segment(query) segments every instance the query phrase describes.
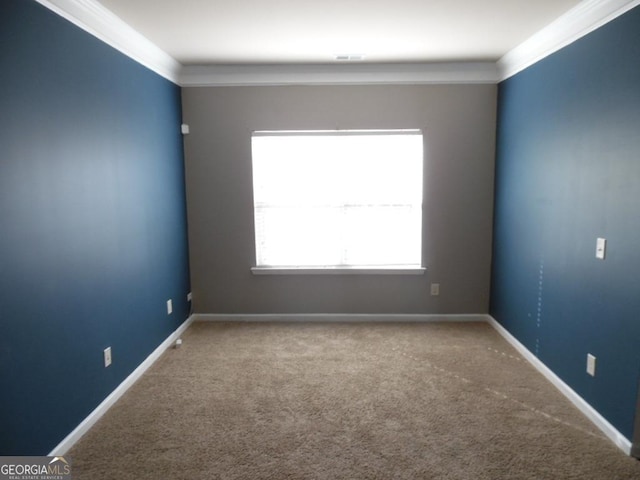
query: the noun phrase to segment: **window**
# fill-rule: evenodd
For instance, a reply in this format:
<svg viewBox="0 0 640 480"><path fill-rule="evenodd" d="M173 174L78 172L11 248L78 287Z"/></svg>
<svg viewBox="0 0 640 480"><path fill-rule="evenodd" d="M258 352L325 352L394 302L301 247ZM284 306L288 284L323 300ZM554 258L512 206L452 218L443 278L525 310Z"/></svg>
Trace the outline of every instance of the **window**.
<svg viewBox="0 0 640 480"><path fill-rule="evenodd" d="M422 133L418 130L354 130L350 131L255 131L252 136L254 206L257 270L283 269L328 270L344 269L421 270L423 146Z"/></svg>

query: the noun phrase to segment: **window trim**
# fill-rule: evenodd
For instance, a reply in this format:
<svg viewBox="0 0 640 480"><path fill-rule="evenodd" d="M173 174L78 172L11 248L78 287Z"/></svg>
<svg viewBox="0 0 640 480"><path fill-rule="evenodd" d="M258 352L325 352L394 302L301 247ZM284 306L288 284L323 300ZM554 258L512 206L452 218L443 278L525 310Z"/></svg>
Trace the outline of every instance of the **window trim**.
<svg viewBox="0 0 640 480"><path fill-rule="evenodd" d="M426 271L426 267L386 267L382 266L374 267L348 267L340 266L336 267L332 266L306 267L257 267L251 267L251 273L258 276L271 275L424 275Z"/></svg>

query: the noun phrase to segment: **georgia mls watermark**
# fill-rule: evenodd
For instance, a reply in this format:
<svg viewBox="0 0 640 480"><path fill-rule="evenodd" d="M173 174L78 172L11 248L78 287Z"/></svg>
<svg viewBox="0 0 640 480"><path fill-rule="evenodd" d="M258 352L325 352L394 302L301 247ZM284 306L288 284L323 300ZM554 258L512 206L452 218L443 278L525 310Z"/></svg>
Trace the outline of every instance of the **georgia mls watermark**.
<svg viewBox="0 0 640 480"><path fill-rule="evenodd" d="M71 479L71 464L65 457L59 456L6 456L0 458L0 480L67 480Z"/></svg>

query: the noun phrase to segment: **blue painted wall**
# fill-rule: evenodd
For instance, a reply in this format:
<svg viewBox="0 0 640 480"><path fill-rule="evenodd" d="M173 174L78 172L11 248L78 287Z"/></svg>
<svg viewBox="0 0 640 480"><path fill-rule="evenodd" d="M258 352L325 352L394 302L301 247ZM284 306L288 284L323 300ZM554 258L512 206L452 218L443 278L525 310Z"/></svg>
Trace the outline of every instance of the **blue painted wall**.
<svg viewBox="0 0 640 480"><path fill-rule="evenodd" d="M181 115L180 89L31 0L2 0L0 16L0 455L45 455L67 435L189 315L186 296L189 291L182 140L179 130ZM114 365L104 369L102 350L111 345ZM166 299L174 301L174 314L166 315Z"/></svg>
<svg viewBox="0 0 640 480"><path fill-rule="evenodd" d="M636 8L612 22L500 84L499 91L495 211L491 314L626 437L631 440L640 365L640 8ZM603 261L595 258L596 237L607 238L607 258ZM592 378L585 373L587 352L597 356L597 375Z"/></svg>

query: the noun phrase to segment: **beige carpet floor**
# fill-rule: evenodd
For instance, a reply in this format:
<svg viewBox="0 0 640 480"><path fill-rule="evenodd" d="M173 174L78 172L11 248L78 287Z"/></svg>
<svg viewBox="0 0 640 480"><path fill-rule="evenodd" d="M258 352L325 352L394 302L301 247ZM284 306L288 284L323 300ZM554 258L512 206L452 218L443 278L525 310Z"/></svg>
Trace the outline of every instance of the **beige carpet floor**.
<svg viewBox="0 0 640 480"><path fill-rule="evenodd" d="M488 324L480 323L211 323L194 323L183 337L183 347L169 350L69 452L75 480L174 479L445 479L450 480L545 479L615 480L640 479L640 463L620 451L551 385L512 349Z"/></svg>

